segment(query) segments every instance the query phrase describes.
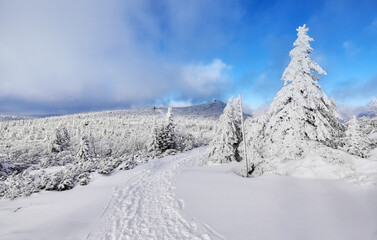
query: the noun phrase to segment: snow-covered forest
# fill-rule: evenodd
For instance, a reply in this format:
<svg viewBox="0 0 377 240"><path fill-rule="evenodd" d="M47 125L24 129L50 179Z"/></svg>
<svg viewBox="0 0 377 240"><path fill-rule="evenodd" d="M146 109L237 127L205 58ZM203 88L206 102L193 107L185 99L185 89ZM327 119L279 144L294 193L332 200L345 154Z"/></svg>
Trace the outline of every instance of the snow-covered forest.
<svg viewBox="0 0 377 240"><path fill-rule="evenodd" d="M32 194L41 190L69 190L78 184L85 185L89 183L92 173L109 174L116 168L127 170L150 159L189 150L193 148L208 144L213 137L213 133L216 129L216 119L221 114L225 104L216 100L212 103L189 107L173 108L167 117L168 108L154 108L139 110L114 111L69 115L57 117L37 118L7 121L0 121L0 197L15 198ZM175 128L171 129L173 123Z"/></svg>

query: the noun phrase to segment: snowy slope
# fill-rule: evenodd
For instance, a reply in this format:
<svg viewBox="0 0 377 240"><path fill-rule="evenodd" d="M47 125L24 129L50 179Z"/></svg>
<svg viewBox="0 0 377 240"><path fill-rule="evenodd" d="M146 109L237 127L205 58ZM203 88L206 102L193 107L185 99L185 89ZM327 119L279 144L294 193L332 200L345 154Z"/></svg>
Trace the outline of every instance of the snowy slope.
<svg viewBox="0 0 377 240"><path fill-rule="evenodd" d="M173 107L173 111L176 116L182 117L197 118L201 118L218 119L226 105L226 104L218 100L213 100L212 102L196 105L184 107ZM134 115L143 116L149 116L159 114L165 115L167 111L168 107L154 107L156 108L133 109L117 110L103 111L82 113L63 115L45 115L35 116L38 118L54 117L57 118L67 116L84 116L89 115L93 117L104 116L136 116ZM0 114L0 121L20 120L34 118L29 116L18 115Z"/></svg>
<svg viewBox="0 0 377 240"><path fill-rule="evenodd" d="M175 183L178 198L184 199L186 212L209 225L218 232L226 239L267 239L290 240L294 239L317 240L353 240L357 239L370 240L377 239L377 191L377 187L362 188L355 185L339 181L312 179L302 179L286 176L267 175L251 179L241 178L235 174L239 167L237 163L216 166L196 167L187 168L176 178Z"/></svg>
<svg viewBox="0 0 377 240"><path fill-rule="evenodd" d="M376 239L377 235L377 187L361 187L340 181L311 179L303 179L285 176L276 176L270 175L248 179L239 177L237 173L243 163L228 164L217 166L201 166L206 159L208 148L199 148L188 152L151 161L132 170L119 172L110 177L97 176L92 184L64 192L46 192L35 194L27 198L12 200L0 200L0 240L21 239L118 239L280 239L312 239L331 240Z"/></svg>
<svg viewBox="0 0 377 240"><path fill-rule="evenodd" d="M213 119L218 119L226 105L226 104L218 100L214 100L213 102L207 103L185 107L172 107L174 115L178 117L189 118L193 118L198 119L196 118ZM107 116L105 117L118 116L144 116L165 115L168 109L167 107L151 107L153 108L137 109L116 110L110 111L93 112L85 113L73 114L73 116L88 115L92 117L97 117L101 116L102 117Z"/></svg>
<svg viewBox="0 0 377 240"><path fill-rule="evenodd" d="M4 240L13 239L156 239L215 239L220 236L208 226L193 218L183 211L184 201L176 198L172 180L181 170L200 163L206 153L205 148L198 148L190 152L155 160L129 171L120 172L111 177L99 177L91 184L85 187L78 187L70 191L60 193L54 192L35 194L27 198L13 200L0 200L0 239Z"/></svg>
<svg viewBox="0 0 377 240"><path fill-rule="evenodd" d="M223 112L224 108L225 108L226 104L220 101L216 100L212 101L213 102L203 104L186 107L179 107L173 108L173 111L179 116L194 117L198 117L209 118L218 119Z"/></svg>

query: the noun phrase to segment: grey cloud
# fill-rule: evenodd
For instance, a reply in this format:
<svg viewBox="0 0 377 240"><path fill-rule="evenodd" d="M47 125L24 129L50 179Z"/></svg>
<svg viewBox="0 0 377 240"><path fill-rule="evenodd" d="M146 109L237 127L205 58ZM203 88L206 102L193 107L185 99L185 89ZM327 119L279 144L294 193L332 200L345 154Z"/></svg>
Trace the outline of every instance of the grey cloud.
<svg viewBox="0 0 377 240"><path fill-rule="evenodd" d="M201 76L208 91L201 91L183 74L191 65L195 71L195 63L189 62L175 53L185 54L191 51L198 52L203 51L202 46L211 50L210 44L215 39L225 43L231 35L215 28L215 24L200 25L208 19L218 20L232 18L235 22L241 14L231 1L224 3L231 6L227 9L219 8L217 1L174 1L166 0L157 2L144 0L138 1L49 1L45 0L31 1L15 1L0 1L0 4L0 79L0 111L17 111L31 109L45 111L73 111L105 107L142 106L151 104L158 99L174 94L179 99L191 98L192 102L216 97L223 94L224 82L229 81L224 71L220 70L214 81L209 76ZM157 14L152 3L159 4L165 14ZM213 62L209 61L197 66L211 69ZM204 14L205 9L210 10Z"/></svg>

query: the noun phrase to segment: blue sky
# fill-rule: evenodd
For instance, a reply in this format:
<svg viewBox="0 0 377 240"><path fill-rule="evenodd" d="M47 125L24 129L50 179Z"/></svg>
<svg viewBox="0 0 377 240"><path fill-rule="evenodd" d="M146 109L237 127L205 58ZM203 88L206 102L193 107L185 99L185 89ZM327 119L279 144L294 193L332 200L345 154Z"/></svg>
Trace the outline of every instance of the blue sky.
<svg viewBox="0 0 377 240"><path fill-rule="evenodd" d="M290 59L288 54L296 37L296 27L307 23L310 36L314 38L312 58L329 74L322 77L320 84L325 92L341 105L354 106L366 104L372 96L377 95L377 0L363 1L332 0L322 1L257 1L199 0L181 1L177 0L99 1L55 1L41 0L33 1L0 1L0 113L52 114L111 109L146 107L157 105L183 105L201 103L215 99L226 100L241 93L250 107L255 109L269 104L283 84L280 78Z"/></svg>

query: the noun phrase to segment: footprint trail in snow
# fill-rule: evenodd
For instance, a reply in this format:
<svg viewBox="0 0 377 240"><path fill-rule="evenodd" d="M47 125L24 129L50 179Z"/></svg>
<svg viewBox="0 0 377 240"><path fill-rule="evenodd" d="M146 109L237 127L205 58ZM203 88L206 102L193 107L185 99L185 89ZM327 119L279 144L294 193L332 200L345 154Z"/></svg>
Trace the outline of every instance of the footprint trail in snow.
<svg viewBox="0 0 377 240"><path fill-rule="evenodd" d="M198 164L207 153L206 148L200 148L174 156L170 156L160 159L153 160L148 163L133 170L133 176L126 181L123 189L116 190L108 207L100 218L98 226L88 235L87 239L121 240L154 239L201 239L205 240L216 239L226 239L206 225L193 218L186 215L183 210L185 201L175 198L174 188L171 179L183 169Z"/></svg>

